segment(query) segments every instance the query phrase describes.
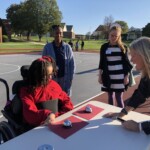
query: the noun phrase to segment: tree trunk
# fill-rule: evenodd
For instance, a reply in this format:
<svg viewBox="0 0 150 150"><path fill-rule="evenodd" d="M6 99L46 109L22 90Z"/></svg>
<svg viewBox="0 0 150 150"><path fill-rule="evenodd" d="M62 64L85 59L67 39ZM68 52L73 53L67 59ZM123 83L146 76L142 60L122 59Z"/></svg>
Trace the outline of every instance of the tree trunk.
<svg viewBox="0 0 150 150"><path fill-rule="evenodd" d="M27 34L27 41L30 41L30 33L32 32L28 31Z"/></svg>

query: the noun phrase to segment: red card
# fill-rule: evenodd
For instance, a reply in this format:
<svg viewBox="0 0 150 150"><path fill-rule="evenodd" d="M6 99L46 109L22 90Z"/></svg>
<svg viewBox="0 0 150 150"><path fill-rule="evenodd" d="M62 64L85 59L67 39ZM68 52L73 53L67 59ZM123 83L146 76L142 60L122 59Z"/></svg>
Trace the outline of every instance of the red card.
<svg viewBox="0 0 150 150"><path fill-rule="evenodd" d="M87 105L83 107L75 112L73 114L83 118L89 120L94 117L99 113L105 109L98 107L97 107L93 105L89 104L90 105ZM91 113L87 113L85 110L86 106L90 106L92 108L92 112Z"/></svg>
<svg viewBox="0 0 150 150"><path fill-rule="evenodd" d="M88 122L82 120L74 116L72 116L70 117L65 119L52 125L50 123L49 127L51 131L52 131L56 134L65 139L73 134L88 124ZM72 124L72 127L70 128L65 128L63 125L63 124L65 120L70 120Z"/></svg>

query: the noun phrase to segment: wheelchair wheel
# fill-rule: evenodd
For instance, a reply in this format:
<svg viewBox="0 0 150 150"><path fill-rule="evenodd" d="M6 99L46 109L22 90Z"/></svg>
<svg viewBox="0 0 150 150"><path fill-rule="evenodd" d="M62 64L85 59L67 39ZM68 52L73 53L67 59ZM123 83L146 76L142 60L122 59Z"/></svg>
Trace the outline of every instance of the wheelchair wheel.
<svg viewBox="0 0 150 150"><path fill-rule="evenodd" d="M9 140L15 137L16 137L16 135L12 128L8 123L9 122L3 121L1 122L0 123L0 144L1 144L8 141Z"/></svg>

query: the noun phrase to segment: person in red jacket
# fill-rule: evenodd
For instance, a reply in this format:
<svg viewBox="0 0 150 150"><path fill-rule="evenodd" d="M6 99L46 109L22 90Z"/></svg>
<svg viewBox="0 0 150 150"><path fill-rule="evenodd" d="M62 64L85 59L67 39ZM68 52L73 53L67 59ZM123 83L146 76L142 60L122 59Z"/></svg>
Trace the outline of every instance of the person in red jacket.
<svg viewBox="0 0 150 150"><path fill-rule="evenodd" d="M34 127L39 125L52 123L55 119L55 117L59 116L73 109L73 103L72 103L70 98L52 78L52 76L56 74L56 66L54 61L51 57L45 56L42 57L34 61L33 61L29 69L29 75L28 86L21 88L20 93L20 97L22 101L23 105L23 116L24 122Z"/></svg>

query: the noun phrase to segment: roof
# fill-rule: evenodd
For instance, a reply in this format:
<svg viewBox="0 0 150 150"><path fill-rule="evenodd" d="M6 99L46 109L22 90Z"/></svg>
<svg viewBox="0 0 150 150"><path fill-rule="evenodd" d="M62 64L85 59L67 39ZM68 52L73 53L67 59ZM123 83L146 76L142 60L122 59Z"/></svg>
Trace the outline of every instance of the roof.
<svg viewBox="0 0 150 150"><path fill-rule="evenodd" d="M104 27L103 25L99 25L95 31L101 31L105 28Z"/></svg>
<svg viewBox="0 0 150 150"><path fill-rule="evenodd" d="M61 27L64 28L66 25L66 23L61 23Z"/></svg>
<svg viewBox="0 0 150 150"><path fill-rule="evenodd" d="M67 32L72 32L73 26L74 25L67 25L66 28L67 28Z"/></svg>

